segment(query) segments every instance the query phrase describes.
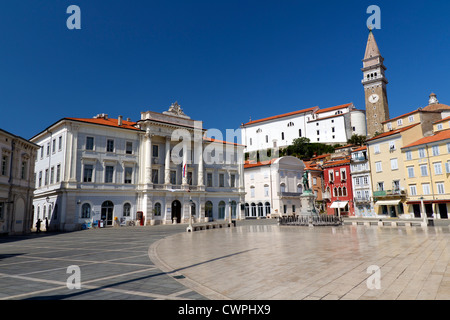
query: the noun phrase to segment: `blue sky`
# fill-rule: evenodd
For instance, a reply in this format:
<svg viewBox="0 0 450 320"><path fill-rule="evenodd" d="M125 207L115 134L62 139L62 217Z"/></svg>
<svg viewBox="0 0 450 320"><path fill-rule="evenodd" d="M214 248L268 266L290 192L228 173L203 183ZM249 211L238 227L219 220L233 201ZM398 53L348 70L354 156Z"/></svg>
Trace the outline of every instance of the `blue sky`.
<svg viewBox="0 0 450 320"><path fill-rule="evenodd" d="M366 26L368 6L375 4L381 8L381 29L374 33L387 67L388 95L391 118L427 105L429 93L436 92L441 103L450 104L450 58L449 1L370 1L358 0L336 1L192 0L188 1L62 0L3 0L0 4L0 106L1 110L0 127L28 139L63 117L91 117L99 113L106 113L113 117L122 115L138 121L141 111L165 111L176 100L193 119L204 120L204 128L237 129L242 122L315 106L324 108L351 102L359 108L365 108L361 69L368 33ZM73 3L81 8L81 30L67 30L67 7Z"/></svg>

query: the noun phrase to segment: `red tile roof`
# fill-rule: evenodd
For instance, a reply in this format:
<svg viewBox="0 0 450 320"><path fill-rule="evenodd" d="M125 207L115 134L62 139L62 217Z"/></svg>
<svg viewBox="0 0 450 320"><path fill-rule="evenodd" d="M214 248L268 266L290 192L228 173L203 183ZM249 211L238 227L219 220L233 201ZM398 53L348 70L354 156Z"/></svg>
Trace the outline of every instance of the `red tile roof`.
<svg viewBox="0 0 450 320"><path fill-rule="evenodd" d="M351 152L356 152L360 151L367 150L367 146L363 146L361 147L356 149Z"/></svg>
<svg viewBox="0 0 450 320"><path fill-rule="evenodd" d="M127 121L123 120L121 126L118 125L118 119L114 119L110 118L106 119L102 118L65 118L63 119L88 123L101 125L114 127L128 129L140 131L140 129L135 126L136 122Z"/></svg>
<svg viewBox="0 0 450 320"><path fill-rule="evenodd" d="M388 122L397 120L398 119L414 114L419 112L423 112L427 113L430 112L435 113L439 113L438 111L430 110L420 109L418 109L410 112L396 117L382 122L382 124L388 123Z"/></svg>
<svg viewBox="0 0 450 320"><path fill-rule="evenodd" d="M440 120L434 122L433 124L442 123L440 122L450 121L450 116L445 118L444 118Z"/></svg>
<svg viewBox="0 0 450 320"><path fill-rule="evenodd" d="M203 137L203 140L206 141L211 142L215 142L225 144L229 144L237 146L244 146L244 147L246 146L241 144L229 142L215 139L206 137Z"/></svg>
<svg viewBox="0 0 450 320"><path fill-rule="evenodd" d="M331 112L332 111L341 109L350 107L352 104L353 103L348 103L350 104L346 104L332 107L325 109L319 110L315 113L318 114L319 114L327 112Z"/></svg>
<svg viewBox="0 0 450 320"><path fill-rule="evenodd" d="M270 165L274 163L274 162L279 159L277 158L271 160L256 162L250 161L246 161L244 165L244 167L245 169L250 168L264 166Z"/></svg>
<svg viewBox="0 0 450 320"><path fill-rule="evenodd" d="M243 125L244 126L252 125L255 124L267 121L278 119L295 115L314 111L319 108L317 107L312 107L314 108L310 108L292 112L275 116L270 117L257 120L251 121Z"/></svg>
<svg viewBox="0 0 450 320"><path fill-rule="evenodd" d="M336 160L328 161L323 164L323 168L335 166L345 165L350 164L350 158L347 158L343 160Z"/></svg>
<svg viewBox="0 0 450 320"><path fill-rule="evenodd" d="M401 128L383 133L377 136L367 140L367 142L382 138L396 134L400 133L416 126L420 125L420 123L417 123L415 124Z"/></svg>
<svg viewBox="0 0 450 320"><path fill-rule="evenodd" d="M441 131L440 131L431 136L425 137L414 142L402 148L402 149L420 145L446 140L450 139L450 129L446 129Z"/></svg>

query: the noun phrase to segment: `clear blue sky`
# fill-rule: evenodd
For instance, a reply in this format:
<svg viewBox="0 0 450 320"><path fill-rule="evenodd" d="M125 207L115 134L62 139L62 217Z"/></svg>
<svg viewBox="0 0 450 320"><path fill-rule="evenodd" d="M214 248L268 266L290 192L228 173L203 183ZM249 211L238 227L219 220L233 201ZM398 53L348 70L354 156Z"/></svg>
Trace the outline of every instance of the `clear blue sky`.
<svg viewBox="0 0 450 320"><path fill-rule="evenodd" d="M168 1L109 0L105 1L79 0L5 0L0 2L0 92L1 128L28 139L63 117L91 117L99 113L108 113L112 118L121 115L138 121L141 111L164 111L176 100L193 119L204 120L204 128L237 129L242 122L315 106L324 108L351 102L359 108L365 108L361 69L368 33L366 26L368 5L377 4L382 10L381 29L374 33L387 67L389 107L392 117L426 106L429 94L434 91L442 103L450 104L450 26L450 1L299 1L198 0ZM68 30L66 9L73 3L81 8L82 30Z"/></svg>

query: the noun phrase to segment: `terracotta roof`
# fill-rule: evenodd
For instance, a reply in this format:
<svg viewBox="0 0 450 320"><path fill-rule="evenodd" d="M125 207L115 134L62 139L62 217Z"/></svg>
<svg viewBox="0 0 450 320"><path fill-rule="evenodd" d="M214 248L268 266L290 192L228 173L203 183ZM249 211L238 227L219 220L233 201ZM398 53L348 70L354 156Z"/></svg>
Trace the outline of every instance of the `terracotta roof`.
<svg viewBox="0 0 450 320"><path fill-rule="evenodd" d="M118 119L114 119L110 118L106 119L102 118L65 118L63 119L88 123L101 125L114 127L128 129L140 131L140 129L135 126L136 122L127 121L123 120L121 126L118 125Z"/></svg>
<svg viewBox="0 0 450 320"><path fill-rule="evenodd" d="M377 136L367 140L367 142L382 138L396 134L400 133L416 126L420 125L420 123L417 123L415 124L401 128L383 133Z"/></svg>
<svg viewBox="0 0 450 320"><path fill-rule="evenodd" d="M367 146L363 146L361 147L356 149L351 152L356 152L360 151L367 150Z"/></svg>
<svg viewBox="0 0 450 320"><path fill-rule="evenodd" d="M311 158L311 160L315 160L325 158L331 155L332 154L326 154L322 155Z"/></svg>
<svg viewBox="0 0 450 320"><path fill-rule="evenodd" d="M348 159L333 161L329 161L324 163L323 166L324 168L328 167L337 166L343 165L350 164L350 158L346 158Z"/></svg>
<svg viewBox="0 0 450 320"><path fill-rule="evenodd" d="M387 123L391 121L394 121L401 118L414 114L420 112L438 112L435 110L428 110L422 109L418 109L413 111L396 117L382 122L382 124Z"/></svg>
<svg viewBox="0 0 450 320"><path fill-rule="evenodd" d="M284 114L274 116L257 120L251 121L243 125L244 126L251 125L267 121L278 119L295 115L310 112L312 112L318 108L319 107L312 107L314 108L310 108L292 112Z"/></svg>
<svg viewBox="0 0 450 320"><path fill-rule="evenodd" d="M229 142L215 139L206 137L203 137L203 140L206 141L211 142L215 142L224 144L228 144L238 146L244 146L244 147L246 146L241 144Z"/></svg>
<svg viewBox="0 0 450 320"><path fill-rule="evenodd" d="M336 110L350 107L352 104L353 103L348 103L350 104L346 104L332 107L325 109L319 110L315 113L318 114L324 113L326 112L330 112Z"/></svg>
<svg viewBox="0 0 450 320"><path fill-rule="evenodd" d="M274 162L279 159L277 158L271 160L256 162L250 161L246 161L244 165L244 168L250 168L264 166L270 165L274 163Z"/></svg>
<svg viewBox="0 0 450 320"><path fill-rule="evenodd" d="M446 110L450 110L450 106L443 104L438 103L436 104L432 104L425 107L421 110L428 111L435 111Z"/></svg>
<svg viewBox="0 0 450 320"><path fill-rule="evenodd" d="M447 129L440 131L431 136L425 137L414 142L402 148L402 149L420 145L450 139L450 129Z"/></svg>
<svg viewBox="0 0 450 320"><path fill-rule="evenodd" d="M445 118L434 122L433 124L442 123L440 122L450 121L450 116Z"/></svg>

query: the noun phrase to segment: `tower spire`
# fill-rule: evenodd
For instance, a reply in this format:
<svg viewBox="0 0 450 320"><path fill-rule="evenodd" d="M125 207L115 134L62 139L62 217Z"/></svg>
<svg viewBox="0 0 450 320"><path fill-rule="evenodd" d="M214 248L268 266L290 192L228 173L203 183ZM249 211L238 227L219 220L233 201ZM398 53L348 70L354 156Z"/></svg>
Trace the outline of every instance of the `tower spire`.
<svg viewBox="0 0 450 320"><path fill-rule="evenodd" d="M373 29L369 28L369 35L368 39L365 53L364 60L370 59L372 58L381 56L379 49L372 30Z"/></svg>

